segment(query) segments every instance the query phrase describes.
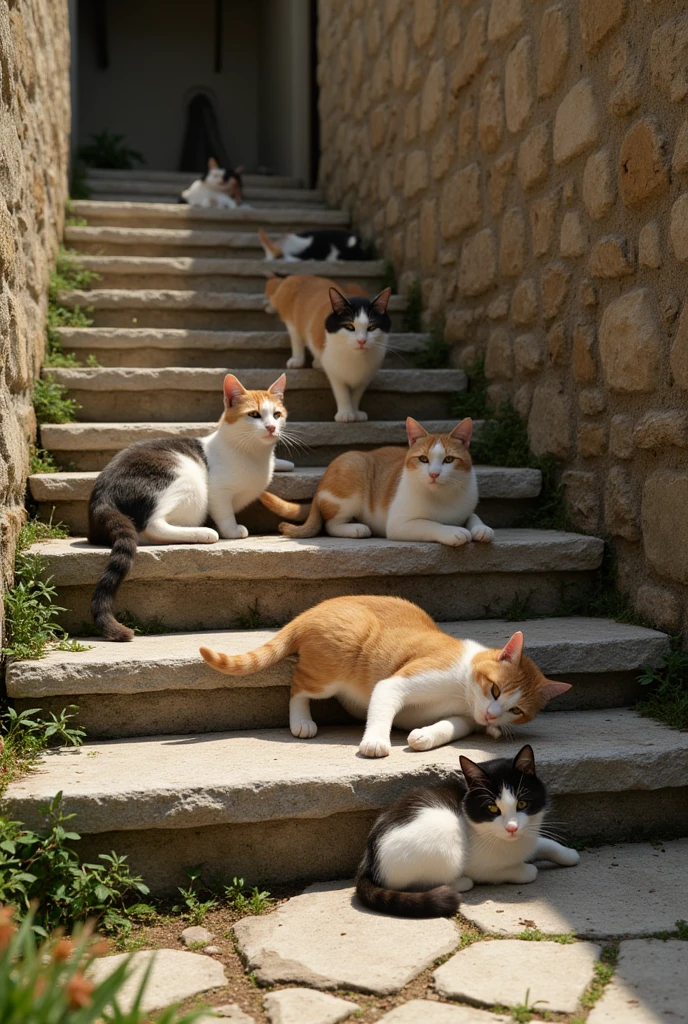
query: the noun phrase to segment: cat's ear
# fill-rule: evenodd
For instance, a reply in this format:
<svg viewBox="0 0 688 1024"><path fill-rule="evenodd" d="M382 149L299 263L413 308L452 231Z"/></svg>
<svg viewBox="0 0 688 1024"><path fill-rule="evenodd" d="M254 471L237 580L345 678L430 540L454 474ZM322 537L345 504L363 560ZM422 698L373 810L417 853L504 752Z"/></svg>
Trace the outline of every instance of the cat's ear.
<svg viewBox="0 0 688 1024"><path fill-rule="evenodd" d="M392 293L391 287L387 287L376 296L370 303L371 307L379 314L386 314L388 304Z"/></svg>
<svg viewBox="0 0 688 1024"><path fill-rule="evenodd" d="M552 699L566 692L571 688L572 684L558 681L546 680L545 684L541 686L538 692L538 697L542 708Z"/></svg>
<svg viewBox="0 0 688 1024"><path fill-rule="evenodd" d="M420 439L428 436L428 432L417 421L410 417L408 417L406 421L406 428L409 446L412 447Z"/></svg>
<svg viewBox="0 0 688 1024"><path fill-rule="evenodd" d="M464 775L468 787L489 784L490 780L489 777L480 766L462 754L460 760L461 769Z"/></svg>
<svg viewBox="0 0 688 1024"><path fill-rule="evenodd" d="M519 667L523 652L524 638L522 631L516 631L500 653L498 661L505 661L510 663L516 667Z"/></svg>
<svg viewBox="0 0 688 1024"><path fill-rule="evenodd" d="M268 389L268 393L275 395L281 399L283 399L286 388L287 379L285 374L282 374Z"/></svg>
<svg viewBox="0 0 688 1024"><path fill-rule="evenodd" d="M346 297L334 287L330 287L329 291L329 295L333 311L337 314L341 314L351 309L348 301Z"/></svg>
<svg viewBox="0 0 688 1024"><path fill-rule="evenodd" d="M231 374L227 374L224 379L223 390L224 392L225 404L228 408L235 404L240 397L246 393L246 389L241 384L235 376Z"/></svg>
<svg viewBox="0 0 688 1024"><path fill-rule="evenodd" d="M536 774L534 754L532 747L526 743L516 755L513 761L513 768L525 774L534 775Z"/></svg>
<svg viewBox="0 0 688 1024"><path fill-rule="evenodd" d="M216 159L212 157L208 157L208 170L219 169L219 165Z"/></svg>
<svg viewBox="0 0 688 1024"><path fill-rule="evenodd" d="M467 450L469 448L472 432L472 418L465 418L452 430L450 436L462 442Z"/></svg>

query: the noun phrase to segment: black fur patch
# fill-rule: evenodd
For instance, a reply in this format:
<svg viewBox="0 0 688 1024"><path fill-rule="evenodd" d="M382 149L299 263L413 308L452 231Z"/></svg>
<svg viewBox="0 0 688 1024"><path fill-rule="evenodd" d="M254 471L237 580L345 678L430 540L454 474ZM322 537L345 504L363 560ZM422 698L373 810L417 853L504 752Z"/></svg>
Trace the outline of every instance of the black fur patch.
<svg viewBox="0 0 688 1024"><path fill-rule="evenodd" d="M362 309L367 315L371 328L376 328L385 333L389 333L391 329L391 320L388 313L379 311L373 304L373 300L357 296L346 298L341 311L330 313L325 322L325 329L328 334L335 334L339 331L345 329L347 324L351 324Z"/></svg>
<svg viewBox="0 0 688 1024"><path fill-rule="evenodd" d="M319 230L299 232L296 237L307 239L311 239L309 246L298 253L298 258L302 260L327 260L333 247L337 252L337 259L344 261L362 260L371 259L370 254L364 246L360 238L349 231L334 229L319 229ZM355 243L350 243L353 238Z"/></svg>

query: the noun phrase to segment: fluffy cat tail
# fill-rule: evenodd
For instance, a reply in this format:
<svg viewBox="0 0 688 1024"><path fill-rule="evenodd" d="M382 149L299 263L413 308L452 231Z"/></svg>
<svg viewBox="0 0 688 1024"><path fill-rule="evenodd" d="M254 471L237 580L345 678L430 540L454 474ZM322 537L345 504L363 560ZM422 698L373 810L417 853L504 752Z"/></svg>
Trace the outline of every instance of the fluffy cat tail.
<svg viewBox="0 0 688 1024"><path fill-rule="evenodd" d="M129 641L134 638L134 631L125 626L116 619L113 613L114 602L118 589L130 570L136 554L138 539L135 525L129 518L117 509L109 507L99 509L98 525L112 545L109 561L94 590L91 603L91 609L93 620L106 639L120 642Z"/></svg>
<svg viewBox="0 0 688 1024"><path fill-rule="evenodd" d="M266 256L268 260L273 259L281 259L283 255L281 248L275 243L271 241L263 229L259 227L258 234Z"/></svg>
<svg viewBox="0 0 688 1024"><path fill-rule="evenodd" d="M307 517L303 525L298 526L288 523L279 523L279 531L285 536L295 538L310 538L318 535L322 527L323 522L323 518L318 505L318 497L316 492ZM297 518L295 515L289 518Z"/></svg>
<svg viewBox="0 0 688 1024"><path fill-rule="evenodd" d="M260 495L259 500L266 508L280 516L302 522L307 519L311 508L311 503L302 504L286 501L271 493L266 491Z"/></svg>
<svg viewBox="0 0 688 1024"><path fill-rule="evenodd" d="M378 912L404 917L416 918L449 917L456 913L460 904L459 894L449 886L443 885L424 892L407 892L394 890L376 885L368 874L357 877L356 892L359 899L364 905Z"/></svg>
<svg viewBox="0 0 688 1024"><path fill-rule="evenodd" d="M198 648L202 658L214 669L225 674L236 675L248 675L253 674L283 659L289 654L293 653L295 636L292 622L281 629L274 638L256 649L243 655L232 656L203 647Z"/></svg>

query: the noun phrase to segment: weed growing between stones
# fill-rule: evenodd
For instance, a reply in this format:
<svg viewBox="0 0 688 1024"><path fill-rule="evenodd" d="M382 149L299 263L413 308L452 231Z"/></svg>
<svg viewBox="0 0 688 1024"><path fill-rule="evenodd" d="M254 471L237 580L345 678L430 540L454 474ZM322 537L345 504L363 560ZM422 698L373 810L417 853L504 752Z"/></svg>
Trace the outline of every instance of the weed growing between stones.
<svg viewBox="0 0 688 1024"><path fill-rule="evenodd" d="M680 730L688 730L688 650L683 646L680 636L673 636L670 642L670 650L664 655L659 666L645 666L639 680L642 686L647 687L647 692L635 706L639 714L658 720Z"/></svg>
<svg viewBox="0 0 688 1024"><path fill-rule="evenodd" d="M177 889L183 899L183 905L177 904L171 908L172 913L181 913L182 917L193 925L202 925L209 913L223 906L241 916L262 914L271 908L274 902L270 892L255 886L251 887L246 885L243 878L233 877L231 884L222 886L218 884L207 885L201 881L202 865L187 869L186 873L190 880L189 887Z"/></svg>
<svg viewBox="0 0 688 1024"><path fill-rule="evenodd" d="M30 453L30 474L43 473L54 473L59 472L59 468L54 458L50 452L32 445Z"/></svg>
<svg viewBox="0 0 688 1024"><path fill-rule="evenodd" d="M434 321L424 348L414 356L414 365L419 368L429 369L442 368L448 366L449 347L444 340L444 331L445 317L441 313Z"/></svg>
<svg viewBox="0 0 688 1024"><path fill-rule="evenodd" d="M606 987L611 980L617 963L619 952L619 940L605 946L602 950L599 961L594 966L594 977L581 999L582 1006L586 1009L591 1009L601 997Z"/></svg>
<svg viewBox="0 0 688 1024"><path fill-rule="evenodd" d="M238 615L232 621L232 628L241 629L280 628L289 621L288 617L282 620L273 619L263 614L261 610L258 598L256 598L253 603L249 605L246 612Z"/></svg>
<svg viewBox="0 0 688 1024"><path fill-rule="evenodd" d="M82 267L75 252L62 248L58 252L55 267L50 276L46 336L46 350L45 365L55 367L75 367L81 365L73 354L66 355L63 350L58 328L63 327L87 327L91 325L90 308L72 307L63 305L60 300L60 293L76 289L88 289L99 275ZM98 366L94 356L89 356L85 365ZM68 422L63 420L51 422Z"/></svg>
<svg viewBox="0 0 688 1024"><path fill-rule="evenodd" d="M423 310L422 297L420 282L416 280L409 287L406 294L407 306L403 319L403 329L410 333L417 333L421 331L421 315Z"/></svg>
<svg viewBox="0 0 688 1024"><path fill-rule="evenodd" d="M30 553L30 546L40 540L62 538L68 536L68 530L60 524L44 523L38 520L29 520L22 528L18 540L15 558L15 583L5 594L4 600L7 625L7 644L2 650L1 654L19 658L37 659L45 656L49 650L60 650L78 652L89 648L69 638L55 620L64 609L54 603L56 589L51 583L51 577L45 577L46 561L39 555Z"/></svg>
<svg viewBox="0 0 688 1024"><path fill-rule="evenodd" d="M675 931L662 931L654 933L648 937L659 939L666 941L670 939L678 939L682 941L688 941L688 921L680 919L675 922Z"/></svg>
<svg viewBox="0 0 688 1024"><path fill-rule="evenodd" d="M474 419L480 419L484 417L487 411L487 383L484 366L484 357L479 357L466 367L467 388L465 392L455 394L452 398L452 415L463 418L468 416Z"/></svg>
<svg viewBox="0 0 688 1024"><path fill-rule="evenodd" d="M619 588L617 560L610 544L605 544L602 562L594 578L592 589L582 590L575 585L561 585L559 604L554 614L558 616L584 616L612 618L616 621L636 625L649 626L650 624L639 616L635 611L628 594Z"/></svg>
<svg viewBox="0 0 688 1024"><path fill-rule="evenodd" d="M258 886L246 887L243 878L234 877L231 884L225 887L225 897L229 908L241 914L260 915L269 909L273 902L269 890L260 890Z"/></svg>
<svg viewBox="0 0 688 1024"><path fill-rule="evenodd" d="M513 935L512 938L528 941L532 941L555 942L561 944L571 944L575 942L576 938L575 933L546 934L535 928L525 928L527 929Z"/></svg>
<svg viewBox="0 0 688 1024"><path fill-rule="evenodd" d="M18 712L9 706L0 716L0 794L4 791L8 784L34 765L39 755L51 744L77 747L81 745L85 734L83 730L70 724L78 711L77 705L69 705L57 715L51 712L48 718L41 718L41 709L33 708Z"/></svg>
<svg viewBox="0 0 688 1024"><path fill-rule="evenodd" d="M199 883L203 867L199 866L187 869L186 873L191 881L186 889L179 886L178 891L184 900L182 905L178 904L172 907L172 913L181 913L184 919L194 926L202 925L208 913L218 907L218 900L212 896L205 900L201 900L201 887Z"/></svg>
<svg viewBox="0 0 688 1024"><path fill-rule="evenodd" d="M81 407L75 400L69 398L67 388L48 377L46 378L39 378L35 381L33 401L36 420L39 425L46 423L58 424L74 422L77 410Z"/></svg>

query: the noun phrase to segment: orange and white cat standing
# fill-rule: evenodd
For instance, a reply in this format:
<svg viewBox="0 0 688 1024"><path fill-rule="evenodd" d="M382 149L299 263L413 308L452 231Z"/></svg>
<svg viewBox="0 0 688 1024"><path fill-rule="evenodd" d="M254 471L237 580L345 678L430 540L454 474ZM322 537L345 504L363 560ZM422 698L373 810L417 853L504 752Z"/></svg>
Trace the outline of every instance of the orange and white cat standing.
<svg viewBox="0 0 688 1024"><path fill-rule="evenodd" d="M335 422L365 421L369 416L359 408L363 394L384 361L391 323L386 310L392 290L388 287L373 299L368 299L362 289L355 285L345 285L341 292L332 280L310 275L292 275L285 278L269 277L265 289L269 311L276 311L285 324L290 337L292 354L287 363L287 368L302 368L305 364L305 349L309 349L313 357L313 367L324 371L328 378L337 406Z"/></svg>
<svg viewBox="0 0 688 1024"><path fill-rule="evenodd" d="M406 423L409 448L386 447L368 452L348 452L336 457L324 472L304 525L280 524L280 531L288 537L315 537L324 522L327 533L334 537L363 538L373 535L399 541L432 541L458 547L471 540L491 542L495 533L475 513L479 498L477 481L469 450L472 428L472 419L466 418L448 434L430 434L411 417ZM305 507L289 502L290 512L285 512L285 502L275 502L274 512L303 520ZM271 508L272 495L267 493L264 503Z"/></svg>
<svg viewBox="0 0 688 1024"><path fill-rule="evenodd" d="M502 649L489 649L471 640L460 640L445 634L421 608L404 599L380 596L348 596L326 600L296 617L265 644L249 653L232 657L201 646L200 653L206 662L220 672L238 676L252 674L294 654L299 654L292 679L289 715L292 735L303 738L315 737L318 728L310 713L310 701L336 697L350 713L367 721L359 751L366 757L388 756L392 725L411 730L407 741L414 750L430 750L481 730L498 739L504 727L529 722L550 699L570 689L570 684L548 680L531 660L523 655L523 634L517 631Z"/></svg>

